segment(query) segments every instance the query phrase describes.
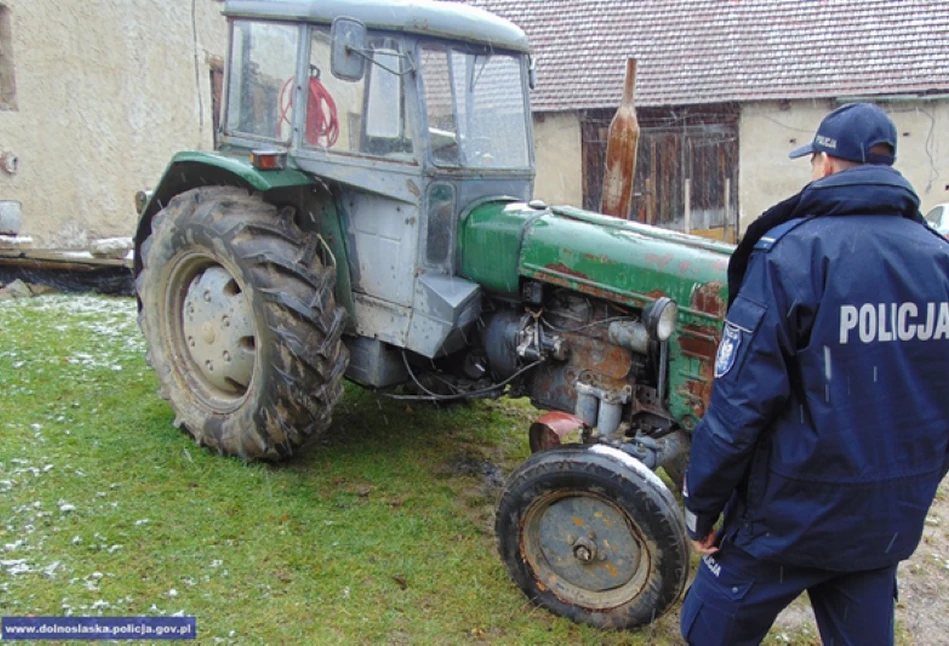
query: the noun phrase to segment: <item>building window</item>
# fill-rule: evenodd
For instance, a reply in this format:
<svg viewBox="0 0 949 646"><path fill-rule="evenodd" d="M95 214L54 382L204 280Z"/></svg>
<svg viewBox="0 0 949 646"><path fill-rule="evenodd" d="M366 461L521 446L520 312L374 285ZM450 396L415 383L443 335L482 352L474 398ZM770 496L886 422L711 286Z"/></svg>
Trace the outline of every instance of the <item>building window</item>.
<svg viewBox="0 0 949 646"><path fill-rule="evenodd" d="M15 72L12 31L12 11L5 5L0 5L0 110L17 110L16 97Z"/></svg>

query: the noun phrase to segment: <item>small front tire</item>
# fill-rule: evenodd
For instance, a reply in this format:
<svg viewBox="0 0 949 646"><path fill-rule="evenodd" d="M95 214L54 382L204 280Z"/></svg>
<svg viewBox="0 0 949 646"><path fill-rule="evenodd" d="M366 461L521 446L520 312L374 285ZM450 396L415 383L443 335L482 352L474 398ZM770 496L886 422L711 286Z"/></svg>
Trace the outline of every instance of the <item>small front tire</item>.
<svg viewBox="0 0 949 646"><path fill-rule="evenodd" d="M606 445L564 447L535 453L511 474L499 501L495 527L500 555L514 581L534 604L577 622L609 629L629 629L652 622L668 610L683 592L689 571L689 547L680 511L671 493L654 473L629 455Z"/></svg>

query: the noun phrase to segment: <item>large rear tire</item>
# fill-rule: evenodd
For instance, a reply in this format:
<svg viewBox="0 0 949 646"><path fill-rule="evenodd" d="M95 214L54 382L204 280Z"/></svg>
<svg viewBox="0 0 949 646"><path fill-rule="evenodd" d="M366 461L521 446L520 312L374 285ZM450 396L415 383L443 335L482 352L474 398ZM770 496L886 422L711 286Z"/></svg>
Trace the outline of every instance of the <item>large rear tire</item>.
<svg viewBox="0 0 949 646"><path fill-rule="evenodd" d="M689 569L689 550L687 538L676 501L660 479L645 466L619 450L603 445L562 447L533 454L510 476L499 502L495 527L500 554L513 580L534 604L577 622L609 629L628 629L650 623L667 611L683 592Z"/></svg>
<svg viewBox="0 0 949 646"><path fill-rule="evenodd" d="M342 378L350 356L341 339L346 313L334 303L335 267L321 260L317 236L301 231L294 221L292 208L279 210L258 197L233 187L204 187L178 194L153 220L151 234L141 246L143 268L135 281L141 306L139 322L148 344L148 359L158 375L161 390L176 414L176 425L186 428L200 444L243 459L284 459L330 426L332 410L342 396Z"/></svg>

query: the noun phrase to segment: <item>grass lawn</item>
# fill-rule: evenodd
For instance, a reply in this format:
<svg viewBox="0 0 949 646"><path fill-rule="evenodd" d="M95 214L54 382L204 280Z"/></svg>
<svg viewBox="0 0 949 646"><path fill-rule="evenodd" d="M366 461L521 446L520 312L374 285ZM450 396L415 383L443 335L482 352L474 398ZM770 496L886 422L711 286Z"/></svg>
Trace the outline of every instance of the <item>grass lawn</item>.
<svg viewBox="0 0 949 646"><path fill-rule="evenodd" d="M157 382L144 360L144 342L135 323L135 300L90 296L51 295L0 304L0 615L181 615L197 617L197 643L314 644L318 643L679 644L675 612L641 632L616 634L578 626L532 607L509 579L495 551L492 515L500 481L527 455L526 431L533 411L524 403L504 400L438 408L397 402L350 385L325 440L289 463L274 467L221 457L199 447L172 426L173 412L156 394Z"/></svg>

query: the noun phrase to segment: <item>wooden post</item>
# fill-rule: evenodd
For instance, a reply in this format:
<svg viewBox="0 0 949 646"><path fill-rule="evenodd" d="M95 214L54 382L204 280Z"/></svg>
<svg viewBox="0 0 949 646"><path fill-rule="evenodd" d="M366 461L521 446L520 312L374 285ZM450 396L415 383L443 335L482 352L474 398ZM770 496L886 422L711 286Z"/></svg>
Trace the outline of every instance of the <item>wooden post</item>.
<svg viewBox="0 0 949 646"><path fill-rule="evenodd" d="M656 194L655 196L656 186L654 176L651 176L645 179L645 188L646 192L645 199L645 211L646 217L645 222L651 225L655 225L657 220L656 209Z"/></svg>
<svg viewBox="0 0 949 646"><path fill-rule="evenodd" d="M724 208L723 241L729 242L733 241L729 236L730 212L730 178L726 178L724 185Z"/></svg>
<svg viewBox="0 0 949 646"><path fill-rule="evenodd" d="M684 227L687 234L691 232L691 214L690 210L691 192L691 180L687 178L684 181Z"/></svg>

